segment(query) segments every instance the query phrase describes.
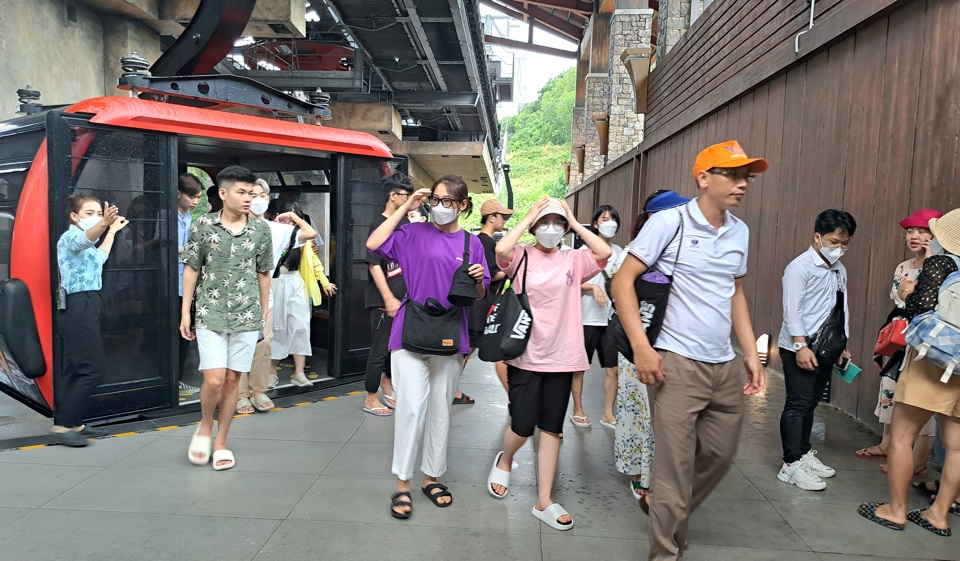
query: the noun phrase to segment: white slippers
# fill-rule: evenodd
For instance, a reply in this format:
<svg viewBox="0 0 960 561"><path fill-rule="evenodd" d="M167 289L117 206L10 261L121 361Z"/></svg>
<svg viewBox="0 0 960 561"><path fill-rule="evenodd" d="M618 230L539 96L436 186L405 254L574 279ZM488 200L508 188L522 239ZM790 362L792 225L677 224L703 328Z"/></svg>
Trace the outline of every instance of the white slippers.
<svg viewBox="0 0 960 561"><path fill-rule="evenodd" d="M587 416L570 415L570 420L576 427L581 428L591 428L592 424Z"/></svg>
<svg viewBox="0 0 960 561"><path fill-rule="evenodd" d="M229 450L223 449L225 450L217 450L213 452L213 468L216 472L233 468L236 464L234 454ZM227 462L223 464L218 463L223 461Z"/></svg>
<svg viewBox="0 0 960 561"><path fill-rule="evenodd" d="M559 503L554 503L542 511L538 510L535 505L531 512L534 516L551 527L557 530L564 531L572 529L574 525L573 521L567 524L563 524L557 521L560 517L565 515L569 516L569 514Z"/></svg>
<svg viewBox="0 0 960 561"><path fill-rule="evenodd" d="M511 472L502 470L497 467L500 459L503 455L503 451L501 451L495 456L487 482L487 492L497 499L501 499L505 498L509 491L509 487ZM497 494L492 488L493 483L507 488L502 495Z"/></svg>
<svg viewBox="0 0 960 561"><path fill-rule="evenodd" d="M192 464L201 466L205 465L209 462L212 448L212 436L199 436L200 427L198 425L189 445L188 452L188 459Z"/></svg>

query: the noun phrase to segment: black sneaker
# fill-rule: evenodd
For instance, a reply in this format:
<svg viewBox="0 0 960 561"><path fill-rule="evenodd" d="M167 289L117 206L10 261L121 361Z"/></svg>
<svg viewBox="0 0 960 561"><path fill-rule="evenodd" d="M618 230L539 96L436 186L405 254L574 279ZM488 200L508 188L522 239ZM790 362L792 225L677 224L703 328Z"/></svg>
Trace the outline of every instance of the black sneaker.
<svg viewBox="0 0 960 561"><path fill-rule="evenodd" d="M84 447L88 445L87 437L77 431L71 430L70 431L56 434L57 440L59 444L71 447Z"/></svg>
<svg viewBox="0 0 960 561"><path fill-rule="evenodd" d="M86 438L97 438L106 436L110 434L107 430L94 427L89 425L85 425L83 429L79 433Z"/></svg>

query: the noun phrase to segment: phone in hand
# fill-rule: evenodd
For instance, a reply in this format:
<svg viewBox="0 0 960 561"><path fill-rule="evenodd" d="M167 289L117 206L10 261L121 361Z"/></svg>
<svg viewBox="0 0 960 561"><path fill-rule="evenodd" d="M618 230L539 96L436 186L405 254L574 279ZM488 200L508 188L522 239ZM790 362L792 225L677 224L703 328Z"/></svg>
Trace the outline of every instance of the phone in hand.
<svg viewBox="0 0 960 561"><path fill-rule="evenodd" d="M842 371L847 369L850 363L850 358L843 356L841 356L836 365L838 369Z"/></svg>

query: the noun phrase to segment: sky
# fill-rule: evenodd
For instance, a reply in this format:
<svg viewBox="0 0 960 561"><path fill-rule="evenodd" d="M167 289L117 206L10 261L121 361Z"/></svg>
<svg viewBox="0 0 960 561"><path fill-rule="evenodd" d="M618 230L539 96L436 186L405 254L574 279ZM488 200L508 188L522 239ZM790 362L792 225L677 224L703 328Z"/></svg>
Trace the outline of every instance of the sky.
<svg viewBox="0 0 960 561"><path fill-rule="evenodd" d="M535 101L539 91L549 79L565 71L576 64L575 59L557 57L499 46L492 46L494 54L503 60L505 69L512 63L514 67L514 103L498 103L498 115L499 119L517 114L521 104ZM497 21L498 29L491 34L503 36L514 40L526 42L528 37L528 27L525 22L510 19ZM539 28L534 28L534 44L566 50L577 50L577 44L547 32ZM485 5L481 5L481 16L488 15L504 15Z"/></svg>

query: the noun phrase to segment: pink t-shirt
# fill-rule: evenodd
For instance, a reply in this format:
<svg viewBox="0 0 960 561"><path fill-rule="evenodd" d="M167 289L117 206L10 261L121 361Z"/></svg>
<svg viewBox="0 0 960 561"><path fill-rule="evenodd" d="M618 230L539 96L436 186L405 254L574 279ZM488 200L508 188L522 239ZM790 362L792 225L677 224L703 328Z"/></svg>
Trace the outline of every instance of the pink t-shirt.
<svg viewBox="0 0 960 561"><path fill-rule="evenodd" d="M533 246L516 246L512 263L503 262L498 257L498 264L509 277L513 275L524 252L528 252L528 258L513 283L514 290L518 292L522 285L523 270L527 269L527 293L533 317L530 339L523 355L506 363L518 368L538 372L571 372L587 370L589 366L584 346L583 329L581 319L581 284L598 274L607 261L598 262L590 249L572 250L562 250L552 253L544 253Z"/></svg>

